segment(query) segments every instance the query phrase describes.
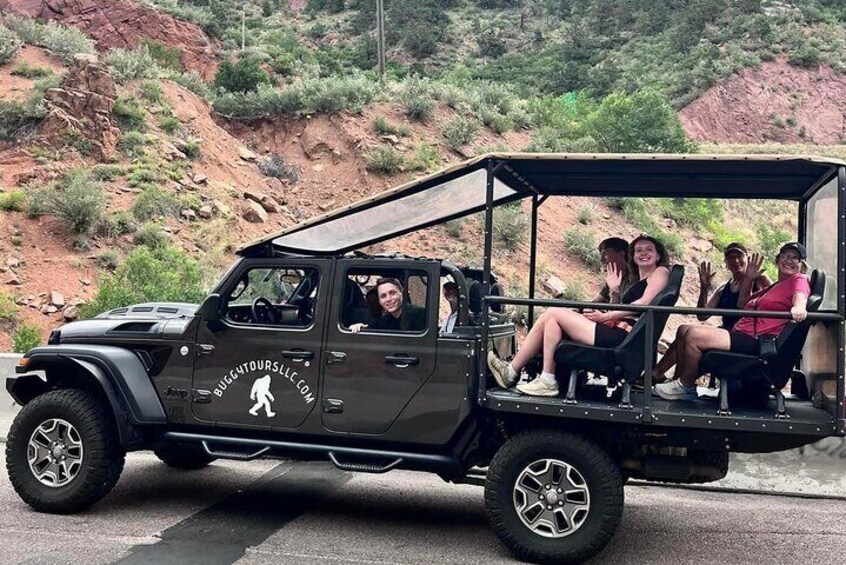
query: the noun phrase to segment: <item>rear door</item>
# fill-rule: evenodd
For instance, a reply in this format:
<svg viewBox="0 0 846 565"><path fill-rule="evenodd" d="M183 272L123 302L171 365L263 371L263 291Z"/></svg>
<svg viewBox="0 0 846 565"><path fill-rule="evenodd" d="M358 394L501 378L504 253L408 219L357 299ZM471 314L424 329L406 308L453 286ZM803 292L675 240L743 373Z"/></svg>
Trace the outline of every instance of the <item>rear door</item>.
<svg viewBox="0 0 846 565"><path fill-rule="evenodd" d="M222 298L224 315L220 322L200 322L194 371L192 411L198 419L229 425L268 428L297 428L319 403L319 373L322 351L321 344L328 301L332 263L331 259L250 259L241 262L219 289Z"/></svg>
<svg viewBox="0 0 846 565"><path fill-rule="evenodd" d="M375 261L371 259L345 259L338 262L335 273L334 299L327 323L327 340L324 354L323 405L323 424L329 430L349 433L380 434L385 432L434 371L436 363L439 263L423 261ZM363 303L355 293L362 293L365 302L373 306L371 291L376 280L383 275L402 279L407 302L426 309L426 325L422 331L379 331L367 330L353 334L348 326L353 318L349 310L354 303Z"/></svg>

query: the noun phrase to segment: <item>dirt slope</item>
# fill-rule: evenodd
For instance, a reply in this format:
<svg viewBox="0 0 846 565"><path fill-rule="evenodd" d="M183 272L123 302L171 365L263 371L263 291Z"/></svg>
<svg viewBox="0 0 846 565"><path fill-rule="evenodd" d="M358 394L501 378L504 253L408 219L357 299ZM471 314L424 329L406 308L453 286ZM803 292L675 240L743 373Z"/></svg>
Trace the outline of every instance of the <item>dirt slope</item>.
<svg viewBox="0 0 846 565"><path fill-rule="evenodd" d="M681 119L685 130L690 137L701 142L757 143L768 142L793 143L838 144L846 140L846 117L843 112L846 101L846 77L825 66L812 70L795 67L782 60L762 64L759 69L748 69L711 88L701 97L681 111Z"/></svg>

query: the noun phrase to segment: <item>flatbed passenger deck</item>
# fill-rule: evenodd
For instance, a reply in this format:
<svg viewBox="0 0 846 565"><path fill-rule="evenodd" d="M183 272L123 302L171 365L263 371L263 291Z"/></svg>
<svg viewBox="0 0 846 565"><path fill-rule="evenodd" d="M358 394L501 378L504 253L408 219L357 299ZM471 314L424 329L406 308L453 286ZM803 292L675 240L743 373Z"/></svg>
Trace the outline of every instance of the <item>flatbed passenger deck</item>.
<svg viewBox="0 0 846 565"><path fill-rule="evenodd" d="M835 420L828 412L814 407L811 402L794 399L787 400L787 411L790 418L776 419L776 403L772 399L768 408L732 407L732 413L726 417L717 415L717 399L701 398L694 402L667 401L652 396L646 418L643 407L645 393L633 390L631 397L633 407L628 409L619 407L619 393L610 399L604 398L605 387L595 387L599 390L574 404L565 404L563 391L559 397L529 397L513 390L491 389L486 391L485 406L492 410L528 414L539 414L569 418L628 424L642 424L733 431L777 433L825 437L835 433Z"/></svg>

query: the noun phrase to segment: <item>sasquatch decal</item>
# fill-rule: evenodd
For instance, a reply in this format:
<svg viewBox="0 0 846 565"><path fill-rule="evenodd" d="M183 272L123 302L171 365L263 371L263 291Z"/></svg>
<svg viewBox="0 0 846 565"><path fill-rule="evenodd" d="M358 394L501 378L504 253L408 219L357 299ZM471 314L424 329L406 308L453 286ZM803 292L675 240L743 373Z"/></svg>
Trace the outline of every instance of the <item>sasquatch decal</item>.
<svg viewBox="0 0 846 565"><path fill-rule="evenodd" d="M271 410L271 402L276 399L270 391L271 379L271 375L267 374L256 380L251 388L250 399L257 402L249 411L252 416L258 416L258 412L263 405L265 409L267 417L273 417L276 413Z"/></svg>
<svg viewBox="0 0 846 565"><path fill-rule="evenodd" d="M266 377L268 381L266 389L269 393L270 382L276 374L297 388L305 404L311 404L315 399L310 388L304 379L300 378L297 371L276 360L260 359L246 361L231 370L220 379L213 391L215 396L222 398L231 385L241 377L249 375L256 372L265 373L265 377L256 377L260 380ZM258 394L254 395L256 383L251 390L251 400L259 401ZM276 400L270 394L270 401ZM269 410L269 401L266 409Z"/></svg>

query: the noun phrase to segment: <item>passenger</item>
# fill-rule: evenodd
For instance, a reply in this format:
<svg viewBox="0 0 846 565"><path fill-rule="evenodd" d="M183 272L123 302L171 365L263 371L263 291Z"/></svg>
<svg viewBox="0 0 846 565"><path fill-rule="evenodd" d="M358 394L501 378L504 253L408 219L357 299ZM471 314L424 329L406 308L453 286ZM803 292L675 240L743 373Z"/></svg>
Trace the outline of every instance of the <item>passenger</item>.
<svg viewBox="0 0 846 565"><path fill-rule="evenodd" d="M667 400L695 400L697 396L695 382L699 373L699 364L704 351L713 349L758 356L760 349L759 336L778 335L787 323L788 319L777 319L741 317L731 330L710 326L692 326L677 335L677 380L654 385L655 394ZM746 310L789 311L794 321L801 323L807 316L806 306L810 291L809 279L804 275L804 261L807 256L805 248L801 243L791 242L783 245L775 259L778 272L778 282L750 295L749 290L754 282L762 275L762 260L754 256L748 264L744 281L741 286L739 302Z"/></svg>
<svg viewBox="0 0 846 565"><path fill-rule="evenodd" d="M738 309L742 308L738 303L740 295L740 288L745 278L749 259L747 249L742 244L734 242L729 244L724 251L725 266L731 275L731 279L722 285L709 297L709 293L713 287L713 281L715 274L711 269L711 262L703 261L699 266L699 273L700 289L697 307L702 308ZM658 383L666 380L666 372L676 364L676 342L674 341L653 371L653 377ZM753 282L751 292L755 292L772 284L767 274L762 274ZM720 327L730 331L741 316L723 316ZM693 326L689 325L683 325L677 331L683 333ZM703 314L696 317L701 321L709 320L710 315ZM753 259L758 260L757 255L753 255Z"/></svg>
<svg viewBox="0 0 846 565"><path fill-rule="evenodd" d="M454 329L458 313L458 300L457 287L456 283L451 281L445 283L443 286L443 294L444 298L450 307L450 313L444 322L441 326L440 333L452 333Z"/></svg>
<svg viewBox="0 0 846 565"><path fill-rule="evenodd" d="M519 392L536 396L557 396L558 388L555 373L554 352L561 340L565 338L580 343L602 347L612 347L622 342L635 323L636 314L620 311L594 311L583 314L564 308L550 308L539 317L511 363L501 360L492 350L488 355L488 365L498 384L506 389L515 383L520 372L529 360L538 353L543 352L543 371L539 377L529 383L516 386ZM637 278L619 302L625 304L648 304L666 286L669 275L669 257L662 243L651 237L643 235L635 239L630 246L629 273L637 273ZM623 282L622 272L610 261L606 268L607 275L606 279L611 295L618 291Z"/></svg>
<svg viewBox="0 0 846 565"><path fill-rule="evenodd" d="M630 285L628 263L628 257L629 243L624 239L617 237L611 237L601 241L598 247L602 267L607 271L608 265L613 264L622 275L622 283L615 293L611 293L607 283L604 283L598 294L592 301L604 303L620 303L621 296L625 294Z"/></svg>
<svg viewBox="0 0 846 565"><path fill-rule="evenodd" d="M357 323L350 326L350 330L354 333L359 333L363 328L382 330L420 331L426 326L426 313L424 308L404 304L403 287L402 283L394 278L379 278L376 283L376 290L379 304L384 311L383 315L370 324Z"/></svg>

